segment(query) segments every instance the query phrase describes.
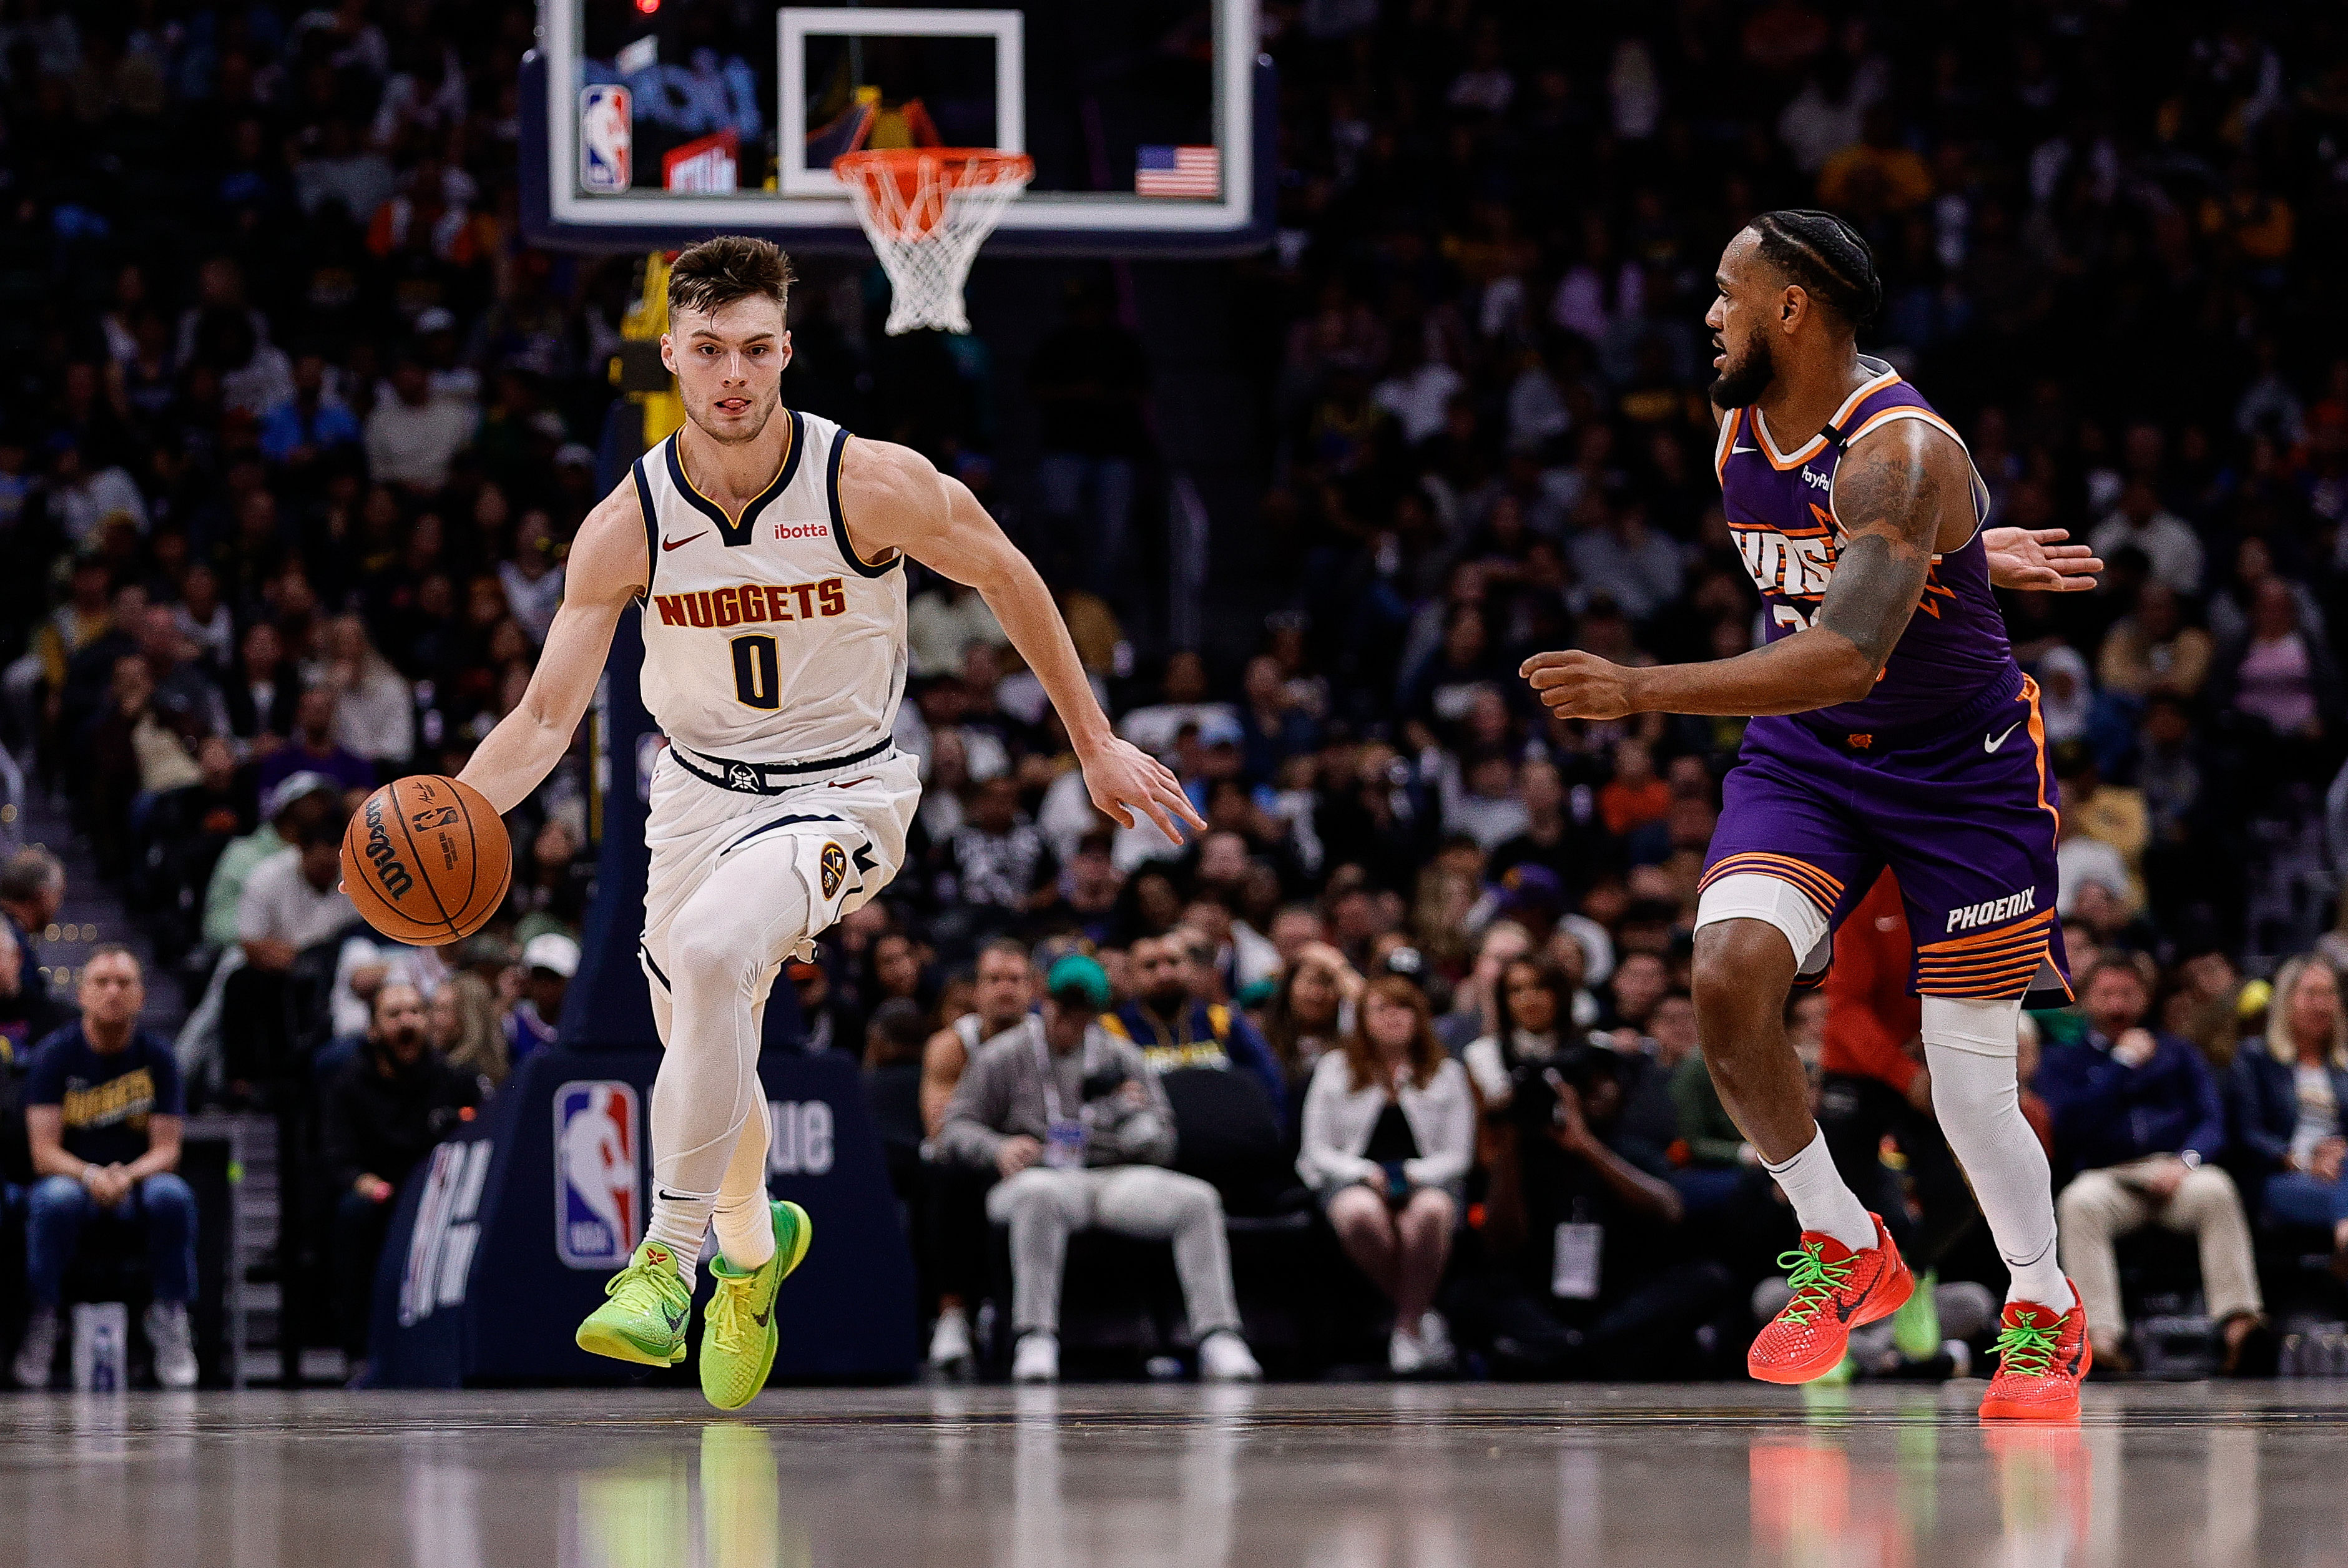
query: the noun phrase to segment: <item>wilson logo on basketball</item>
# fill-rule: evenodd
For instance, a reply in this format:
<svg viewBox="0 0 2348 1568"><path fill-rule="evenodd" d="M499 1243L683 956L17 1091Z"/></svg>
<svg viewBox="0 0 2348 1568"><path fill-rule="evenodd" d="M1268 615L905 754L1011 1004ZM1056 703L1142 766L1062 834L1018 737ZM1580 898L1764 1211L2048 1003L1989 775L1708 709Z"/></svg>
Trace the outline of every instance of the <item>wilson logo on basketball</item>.
<svg viewBox="0 0 2348 1568"><path fill-rule="evenodd" d="M762 621L787 621L841 616L847 610L843 579L834 579L789 585L747 584L685 593L655 595L654 600L663 625L699 628L725 628Z"/></svg>
<svg viewBox="0 0 2348 1568"><path fill-rule="evenodd" d="M369 798L365 808L368 831L365 849L366 856L375 865L376 876L386 893L395 898L404 897L414 886L413 878L399 860L385 825L382 798L379 794Z"/></svg>

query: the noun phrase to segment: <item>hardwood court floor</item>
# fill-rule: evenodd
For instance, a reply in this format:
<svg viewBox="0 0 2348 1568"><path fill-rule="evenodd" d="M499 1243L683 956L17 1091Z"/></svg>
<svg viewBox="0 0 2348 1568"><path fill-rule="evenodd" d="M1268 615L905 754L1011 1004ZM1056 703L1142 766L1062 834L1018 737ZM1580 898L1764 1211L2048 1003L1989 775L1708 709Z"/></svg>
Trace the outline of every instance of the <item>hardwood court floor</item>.
<svg viewBox="0 0 2348 1568"><path fill-rule="evenodd" d="M1274 1386L770 1391L740 1418L721 1419L683 1394L601 1391L0 1397L0 1563L292 1568L718 1565L722 1568L1464 1568L1469 1564L2027 1565L2209 1568L2348 1563L2348 1384L2094 1386L2078 1428L1985 1431L1971 1414L1980 1384L1815 1398L1764 1387Z"/></svg>

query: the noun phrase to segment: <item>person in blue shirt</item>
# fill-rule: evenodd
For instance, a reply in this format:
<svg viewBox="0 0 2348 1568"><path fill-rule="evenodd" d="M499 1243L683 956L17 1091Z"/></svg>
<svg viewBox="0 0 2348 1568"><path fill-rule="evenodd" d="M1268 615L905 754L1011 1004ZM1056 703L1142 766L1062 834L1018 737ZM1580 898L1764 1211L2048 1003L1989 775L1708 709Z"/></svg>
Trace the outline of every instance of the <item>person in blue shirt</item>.
<svg viewBox="0 0 2348 1568"><path fill-rule="evenodd" d="M1139 1045L1154 1071L1163 1073L1191 1066L1241 1071L1252 1077L1263 1090L1272 1117L1284 1136L1287 1110L1286 1079L1261 1032L1238 1009L1200 999L1198 992L1212 983L1214 952L1202 939L1203 959L1193 956L1188 932L1179 928L1161 938L1142 938L1130 945L1128 959L1135 993L1100 1020L1106 1029Z"/></svg>
<svg viewBox="0 0 2348 1568"><path fill-rule="evenodd" d="M294 395L269 408L261 420L258 441L264 459L274 466L306 466L334 447L355 446L361 441L361 427L349 408L327 396L325 385L325 360L317 354L304 352L294 360L293 375Z"/></svg>
<svg viewBox="0 0 2348 1568"><path fill-rule="evenodd" d="M36 1177L26 1220L27 1272L34 1308L12 1369L21 1386L45 1389L52 1374L63 1282L85 1223L99 1215L144 1226L153 1296L145 1320L158 1380L169 1389L191 1389L199 1376L187 1313L196 1276L194 1196L176 1170L180 1159L184 1106L180 1073L169 1041L136 1026L145 996L139 961L128 948L108 943L92 950L79 982L80 1020L50 1034L35 1050L26 1084L26 1123Z"/></svg>
<svg viewBox="0 0 2348 1568"><path fill-rule="evenodd" d="M2083 1039L2048 1047L2033 1084L2052 1112L2057 1168L2075 1173L2057 1197L2061 1261L2085 1306L2096 1362L2116 1370L2126 1369L2125 1324L2115 1246L2117 1237L2153 1224L2197 1236L2209 1316L2221 1326L2228 1370L2248 1370L2263 1338L2263 1311L2248 1223L2236 1184L2217 1162L2226 1150L2225 1118L2219 1092L2197 1047L2180 1037L2140 1026L2151 1000L2148 982L2133 959L2115 954L2096 963L2082 992L2089 1027Z"/></svg>
<svg viewBox="0 0 2348 1568"><path fill-rule="evenodd" d="M529 1056L557 1043L562 1002L582 958L577 941L561 932L543 932L527 942L521 954L522 994L505 1019L505 1028L510 1064L517 1070Z"/></svg>

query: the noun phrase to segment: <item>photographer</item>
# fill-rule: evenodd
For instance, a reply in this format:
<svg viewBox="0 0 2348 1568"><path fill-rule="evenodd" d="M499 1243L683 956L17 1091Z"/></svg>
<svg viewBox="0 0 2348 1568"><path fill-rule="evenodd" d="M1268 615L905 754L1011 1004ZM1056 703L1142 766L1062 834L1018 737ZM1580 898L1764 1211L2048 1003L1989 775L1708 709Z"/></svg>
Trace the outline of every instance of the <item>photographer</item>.
<svg viewBox="0 0 2348 1568"><path fill-rule="evenodd" d="M1212 1381L1256 1380L1262 1373L1240 1334L1220 1198L1208 1183L1161 1167L1174 1155L1175 1135L1170 1107L1139 1049L1100 1027L1099 1017L1113 995L1106 970L1087 955L1068 954L1051 966L1042 1009L979 1050L956 1088L937 1142L941 1157L999 1173L1003 1178L987 1197L988 1218L1009 1228L1017 1341L1014 1379L1048 1383L1058 1377L1057 1321L1067 1235L1090 1227L1171 1242L1203 1376Z"/></svg>
<svg viewBox="0 0 2348 1568"><path fill-rule="evenodd" d="M1460 1288L1459 1312L1468 1327L1488 1344L1496 1372L1515 1377L1603 1376L1617 1378L1701 1376L1694 1331L1729 1303L1734 1286L1727 1270L1682 1245L1683 1202L1670 1183L1666 1152L1626 1118L1640 1060L1584 1045L1513 1066L1505 1102L1487 1108L1484 1143L1490 1177L1482 1232L1483 1268Z"/></svg>

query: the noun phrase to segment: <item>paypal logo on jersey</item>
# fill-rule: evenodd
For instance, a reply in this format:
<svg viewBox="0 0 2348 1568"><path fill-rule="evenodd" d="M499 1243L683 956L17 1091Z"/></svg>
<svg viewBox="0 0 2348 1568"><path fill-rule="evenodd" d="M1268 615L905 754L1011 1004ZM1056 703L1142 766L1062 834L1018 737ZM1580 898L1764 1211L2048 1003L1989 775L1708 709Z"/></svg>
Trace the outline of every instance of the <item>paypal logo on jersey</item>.
<svg viewBox="0 0 2348 1568"><path fill-rule="evenodd" d="M565 1266L578 1269L612 1269L625 1264L641 1233L644 1213L639 1171L639 1102L636 1090L624 1081L576 1081L561 1084L554 1098L557 1254Z"/></svg>
<svg viewBox="0 0 2348 1568"><path fill-rule="evenodd" d="M1832 476L1824 474L1808 467L1801 469L1801 477L1806 484L1813 487L1823 490L1831 490Z"/></svg>

